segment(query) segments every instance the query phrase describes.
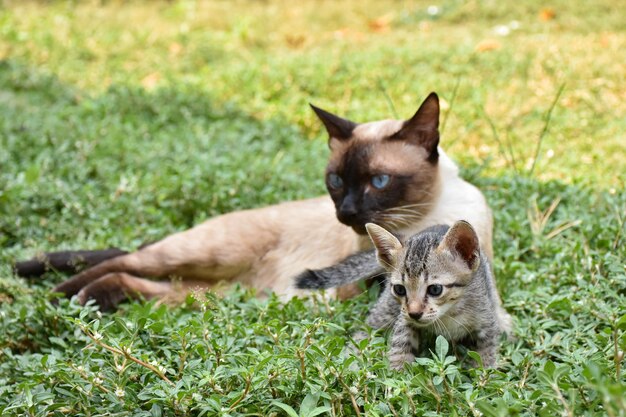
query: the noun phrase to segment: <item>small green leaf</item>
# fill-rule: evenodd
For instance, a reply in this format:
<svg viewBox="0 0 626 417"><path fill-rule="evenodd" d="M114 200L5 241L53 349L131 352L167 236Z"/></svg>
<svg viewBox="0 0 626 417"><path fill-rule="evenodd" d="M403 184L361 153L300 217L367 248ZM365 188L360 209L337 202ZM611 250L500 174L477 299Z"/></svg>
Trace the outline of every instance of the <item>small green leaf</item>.
<svg viewBox="0 0 626 417"><path fill-rule="evenodd" d="M496 408L495 408L486 401L485 400L481 400L476 403L476 406L485 416L490 417L498 417L498 413Z"/></svg>
<svg viewBox="0 0 626 417"><path fill-rule="evenodd" d="M151 408L150 412L153 417L160 417L162 416L162 412L161 408L158 404L154 403Z"/></svg>
<svg viewBox="0 0 626 417"><path fill-rule="evenodd" d="M48 338L51 343L58 345L64 348L67 348L68 346L66 342L61 338L52 336Z"/></svg>
<svg viewBox="0 0 626 417"><path fill-rule="evenodd" d="M311 411L315 408L319 399L319 393L315 394L309 392L302 401L299 411L300 416L307 417L309 416Z"/></svg>
<svg viewBox="0 0 626 417"><path fill-rule="evenodd" d="M311 410L307 416L308 417L314 417L323 413L328 413L331 409L331 407L327 406L323 406L319 407L314 408L316 409Z"/></svg>
<svg viewBox="0 0 626 417"><path fill-rule="evenodd" d="M433 360L429 358L423 357L417 357L416 359L415 357L415 362L419 364L424 366L428 366L433 365Z"/></svg>
<svg viewBox="0 0 626 417"><path fill-rule="evenodd" d="M556 369L556 367L554 363L550 360L548 360L544 365L543 370L547 375L551 377L553 376Z"/></svg>
<svg viewBox="0 0 626 417"><path fill-rule="evenodd" d="M434 377L432 381L435 386L437 386L441 385L443 381L443 377L439 375L438 375Z"/></svg>
<svg viewBox="0 0 626 417"><path fill-rule="evenodd" d="M511 359L512 363L517 366L518 365L523 362L524 357L517 351L512 354Z"/></svg>
<svg viewBox="0 0 626 417"><path fill-rule="evenodd" d="M284 410L289 416L294 417L299 417L297 412L290 406L286 404L277 401L273 401L271 404L280 408Z"/></svg>
<svg viewBox="0 0 626 417"><path fill-rule="evenodd" d="M449 344L448 342L443 336L439 335L438 337L437 335L435 350L436 348L436 353L440 361L444 361L449 349Z"/></svg>
<svg viewBox="0 0 626 417"><path fill-rule="evenodd" d="M483 367L483 362L481 356L477 352L473 351L468 351L467 354L471 359L473 359L478 367Z"/></svg>
<svg viewBox="0 0 626 417"><path fill-rule="evenodd" d="M571 313L572 309L571 306L571 302L568 298L564 297L553 300L549 303L547 307L548 310L560 310L566 313Z"/></svg>

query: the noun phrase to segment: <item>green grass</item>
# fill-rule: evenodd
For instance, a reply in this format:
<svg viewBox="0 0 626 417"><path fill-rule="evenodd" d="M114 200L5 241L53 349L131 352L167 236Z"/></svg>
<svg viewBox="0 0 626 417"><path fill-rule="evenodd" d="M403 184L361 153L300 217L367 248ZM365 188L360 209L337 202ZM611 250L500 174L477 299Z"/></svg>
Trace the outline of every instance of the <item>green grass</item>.
<svg viewBox="0 0 626 417"><path fill-rule="evenodd" d="M626 349L625 142L626 12L611 2L544 2L443 1L436 16L426 13L431 2L365 1L251 2L4 2L0 17L0 415L289 415L291 406L302 417L319 412L332 415L626 415L626 382L623 353ZM9 263L43 250L118 246L130 249L223 212L324 194L322 177L327 151L325 137L307 104L311 102L359 121L410 115L432 89L443 97L445 126L441 145L462 165L464 176L482 188L495 212L495 271L505 307L515 317L515 340L503 342L499 370L465 369L447 357L444 346L403 373L390 372L385 357L386 337L374 334L358 356L344 353L351 333L361 329L374 293L346 302L258 300L245 290L169 309L149 303L127 303L117 313L103 315L65 300L58 305L49 303L49 289L66 277L51 273L38 283L14 278ZM519 22L507 37L495 34L494 27Z"/></svg>

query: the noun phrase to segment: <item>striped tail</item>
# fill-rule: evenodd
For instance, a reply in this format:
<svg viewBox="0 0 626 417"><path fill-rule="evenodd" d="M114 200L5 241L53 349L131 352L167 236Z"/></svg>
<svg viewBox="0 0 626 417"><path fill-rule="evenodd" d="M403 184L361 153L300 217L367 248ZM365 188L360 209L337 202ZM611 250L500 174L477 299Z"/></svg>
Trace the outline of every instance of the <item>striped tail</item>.
<svg viewBox="0 0 626 417"><path fill-rule="evenodd" d="M307 270L300 274L295 279L295 287L301 289L325 289L338 287L344 285L361 280L373 278L383 275L386 271L377 263L375 250L357 253L346 258L342 261L332 266L315 270Z"/></svg>
<svg viewBox="0 0 626 417"><path fill-rule="evenodd" d="M116 248L110 248L103 250L87 250L65 251L45 253L29 260L16 262L13 266L14 271L18 276L25 277L38 277L51 270L62 272L76 273L88 267L90 267L112 258L129 253Z"/></svg>

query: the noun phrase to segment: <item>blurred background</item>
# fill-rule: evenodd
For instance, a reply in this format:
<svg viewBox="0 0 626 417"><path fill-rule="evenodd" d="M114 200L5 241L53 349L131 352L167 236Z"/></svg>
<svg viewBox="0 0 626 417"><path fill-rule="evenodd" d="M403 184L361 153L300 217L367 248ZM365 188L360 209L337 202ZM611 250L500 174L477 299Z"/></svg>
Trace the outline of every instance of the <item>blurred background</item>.
<svg viewBox="0 0 626 417"><path fill-rule="evenodd" d="M98 234L103 220L136 235L119 216L131 210L133 224L156 224L156 229L138 233L162 235L164 230L192 224L211 215L235 209L325 193L322 176L326 155L326 137L308 106L309 102L357 121L410 117L429 91L437 91L442 99L442 147L475 176L513 176L589 186L614 193L623 188L625 175L626 87L626 9L611 1L390 1L274 1L103 1L67 2L3 1L0 22L0 154L3 212L32 227L37 239L48 213L64 213L64 219L95 221L85 239ZM4 224L5 242L18 235L16 224ZM105 199L107 210L90 219ZM120 233L104 234L115 241Z"/></svg>

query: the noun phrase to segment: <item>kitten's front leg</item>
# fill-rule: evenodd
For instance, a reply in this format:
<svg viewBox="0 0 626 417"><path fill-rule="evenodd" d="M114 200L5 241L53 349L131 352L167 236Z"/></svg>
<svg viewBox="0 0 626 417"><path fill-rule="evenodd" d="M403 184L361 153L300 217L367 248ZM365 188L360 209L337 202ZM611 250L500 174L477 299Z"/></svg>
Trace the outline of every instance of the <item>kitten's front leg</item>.
<svg viewBox="0 0 626 417"><path fill-rule="evenodd" d="M366 321L369 326L375 329L382 329L389 328L397 319L400 311L398 303L393 296L390 289L386 288L380 296L376 303L371 309Z"/></svg>
<svg viewBox="0 0 626 417"><path fill-rule="evenodd" d="M497 332L493 331L488 331L483 334L478 334L477 347L477 352L480 356L482 360L484 368L494 368L496 365L497 354L498 344L498 337Z"/></svg>
<svg viewBox="0 0 626 417"><path fill-rule="evenodd" d="M394 327L391 343L391 347L389 353L390 367L395 370L401 370L406 363L410 363L415 359L415 355L412 353L413 345L417 343L417 335L415 335L413 330L400 318L399 318Z"/></svg>

